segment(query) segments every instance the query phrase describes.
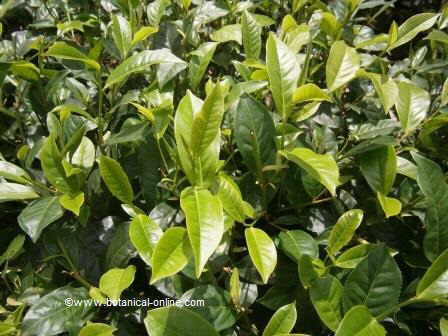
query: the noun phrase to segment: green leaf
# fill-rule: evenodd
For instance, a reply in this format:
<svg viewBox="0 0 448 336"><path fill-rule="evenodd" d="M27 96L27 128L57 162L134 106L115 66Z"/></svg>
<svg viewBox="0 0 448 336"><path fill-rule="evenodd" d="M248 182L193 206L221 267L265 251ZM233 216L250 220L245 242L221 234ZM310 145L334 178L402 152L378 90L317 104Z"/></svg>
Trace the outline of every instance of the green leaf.
<svg viewBox="0 0 448 336"><path fill-rule="evenodd" d="M372 190L386 195L391 191L397 172L397 160L394 147L392 146L383 146L383 147L363 153L360 160L360 168L362 173Z"/></svg>
<svg viewBox="0 0 448 336"><path fill-rule="evenodd" d="M283 333L289 333L293 328L296 322L297 318L297 314L295 302L290 304L289 304L278 309L271 318L263 332L262 336L274 336Z"/></svg>
<svg viewBox="0 0 448 336"><path fill-rule="evenodd" d="M61 195L59 198L59 202L65 209L69 210L75 214L77 216L79 216L80 212L80 210L84 202L84 194L83 192L79 192L79 193L75 195L67 194Z"/></svg>
<svg viewBox="0 0 448 336"><path fill-rule="evenodd" d="M331 231L328 243L328 249L329 253L333 255L350 242L356 230L360 225L363 219L363 211L358 209L354 209L346 212L340 217L335 225Z"/></svg>
<svg viewBox="0 0 448 336"><path fill-rule="evenodd" d="M192 57L188 67L190 72L188 73L190 86L192 90L196 89L200 83L203 77L219 43L213 42L205 42L197 49L191 53Z"/></svg>
<svg viewBox="0 0 448 336"><path fill-rule="evenodd" d="M300 258L298 268L299 278L301 283L304 288L310 288L313 282L319 278L319 274L314 264L319 262L319 259L312 258L311 256L305 254Z"/></svg>
<svg viewBox="0 0 448 336"><path fill-rule="evenodd" d="M444 106L448 104L448 78L447 78L444 83L442 90L441 97L441 105Z"/></svg>
<svg viewBox="0 0 448 336"><path fill-rule="evenodd" d="M217 83L211 93L207 97L199 113L194 116L192 127L191 140L191 150L193 155L193 159L195 159L203 153L215 140L220 133L220 127L224 113L224 98L223 89L221 88L221 84Z"/></svg>
<svg viewBox="0 0 448 336"><path fill-rule="evenodd" d="M386 331L371 314L365 306L360 305L352 308L345 315L343 319L336 332L335 336L386 336Z"/></svg>
<svg viewBox="0 0 448 336"><path fill-rule="evenodd" d="M20 183L27 184L30 179L31 179L28 173L20 167L6 161L0 161L0 177L3 177L9 180Z"/></svg>
<svg viewBox="0 0 448 336"><path fill-rule="evenodd" d="M114 332L114 331L118 330L114 327L103 323L90 323L81 329L79 336L112 336Z"/></svg>
<svg viewBox="0 0 448 336"><path fill-rule="evenodd" d="M345 283L343 301L345 312L354 306L361 304L367 306L375 317L387 311L396 305L399 297L402 283L402 276L399 268L394 259L391 257L387 248L380 246L371 251L366 259L360 262L356 268L350 273Z"/></svg>
<svg viewBox="0 0 448 336"><path fill-rule="evenodd" d="M240 46L243 42L242 41L242 26L239 24L230 24L232 25L227 25L222 27L218 30L214 32L210 35L210 38L214 41L218 42L223 43L231 41L236 41Z"/></svg>
<svg viewBox="0 0 448 336"><path fill-rule="evenodd" d="M326 101L330 102L332 101L330 96L316 85L311 83L307 84L301 86L294 91L293 98L293 103L296 104L305 102L310 101Z"/></svg>
<svg viewBox="0 0 448 336"><path fill-rule="evenodd" d="M448 320L444 318L441 318L440 321L440 326L441 336L448 336Z"/></svg>
<svg viewBox="0 0 448 336"><path fill-rule="evenodd" d="M418 283L416 292L417 298L422 299L431 300L441 298L446 298L448 295L448 249L441 254L437 258L429 268L426 272L423 277Z"/></svg>
<svg viewBox="0 0 448 336"><path fill-rule="evenodd" d="M148 5L147 10L147 16L149 23L153 26L158 26L164 14L166 14L166 8L170 5L171 1L169 0L155 0Z"/></svg>
<svg viewBox="0 0 448 336"><path fill-rule="evenodd" d="M32 335L56 335L81 329L85 322L90 319L92 307L86 304L74 305L67 305L65 300L69 298L73 300L72 302L83 302L89 298L86 288L74 288L67 286L56 289L35 301L24 317L21 327L22 332Z"/></svg>
<svg viewBox="0 0 448 336"><path fill-rule="evenodd" d="M121 166L118 161L115 160L106 156L102 156L99 160L99 164L100 172L102 178L106 184L111 193L117 198L123 202L128 204L132 204L134 197L133 189L126 174Z"/></svg>
<svg viewBox="0 0 448 336"><path fill-rule="evenodd" d="M150 283L152 284L159 280L173 275L181 271L188 263L189 249L188 235L187 230L181 227L172 227L165 232L155 247L152 257L152 274Z"/></svg>
<svg viewBox="0 0 448 336"><path fill-rule="evenodd" d="M3 262L12 260L17 256L18 256L22 249L23 245L25 241L25 236L21 234L19 234L10 242L6 250L0 257L0 266Z"/></svg>
<svg viewBox="0 0 448 336"><path fill-rule="evenodd" d="M383 194L379 192L378 191L377 196L378 200L387 218L398 215L400 214L402 209L402 205L400 201L397 199L390 197L388 197Z"/></svg>
<svg viewBox="0 0 448 336"><path fill-rule="evenodd" d="M172 336L176 335L189 336L219 336L218 332L214 329L212 325L198 314L187 309L173 306L155 309L149 311L144 321L146 329L149 335L154 336Z"/></svg>
<svg viewBox="0 0 448 336"><path fill-rule="evenodd" d="M132 30L130 25L126 18L120 15L112 15L112 35L115 45L120 53L121 59L125 59L131 47L132 37Z"/></svg>
<svg viewBox="0 0 448 336"><path fill-rule="evenodd" d="M174 55L167 49L161 49L157 50L146 50L138 53L128 58L111 72L105 84L105 89L115 84L120 83L127 79L131 75L140 72L147 71L151 65L160 64L167 64L170 66L179 66L183 69L187 66L186 63Z"/></svg>
<svg viewBox="0 0 448 336"><path fill-rule="evenodd" d="M154 250L156 245L162 236L163 232L159 226L149 217L145 215L139 214L133 218L129 228L129 232L130 240L137 250L140 256L145 262L146 264L151 265L151 261Z"/></svg>
<svg viewBox="0 0 448 336"><path fill-rule="evenodd" d="M303 255L308 255L313 258L318 258L318 247L317 243L312 236L305 232L301 230L287 230L279 233L279 246L285 253L285 254L298 263Z"/></svg>
<svg viewBox="0 0 448 336"><path fill-rule="evenodd" d="M428 112L430 105L430 97L428 92L413 84L405 82L401 82L397 85L399 90L398 98L396 105L397 112L403 129L406 135L416 129L425 118Z"/></svg>
<svg viewBox="0 0 448 336"><path fill-rule="evenodd" d="M220 244L224 230L224 218L222 204L218 197L211 194L208 190L196 187L189 187L182 191L180 200L182 209L185 213L188 233L195 260L196 277L199 278L209 258Z"/></svg>
<svg viewBox="0 0 448 336"><path fill-rule="evenodd" d="M360 68L360 58L355 49L346 45L344 41L337 41L332 45L326 65L326 80L327 86L330 92L335 90L346 84L356 77L357 72Z"/></svg>
<svg viewBox="0 0 448 336"><path fill-rule="evenodd" d="M336 187L340 184L339 179L339 169L333 157L329 154L324 154L324 155L315 153L311 150L306 148L296 148L290 151L282 151L281 154L289 160L295 163L328 189L334 197L336 193Z"/></svg>
<svg viewBox="0 0 448 336"><path fill-rule="evenodd" d="M420 13L409 18L398 28L397 37L396 41L389 46L388 49L389 51L402 45L410 41L415 37L421 32L430 29L436 22L439 17L439 14L429 13Z"/></svg>
<svg viewBox="0 0 448 336"><path fill-rule="evenodd" d="M64 212L60 205L57 197L44 197L30 203L20 214L17 219L20 226L25 233L31 238L34 243L38 240L44 228L62 217Z"/></svg>
<svg viewBox="0 0 448 336"><path fill-rule="evenodd" d="M224 174L219 174L219 182L218 191L217 195L221 201L225 212L228 214L236 221L243 223L247 217L254 217L254 211L251 205L243 200L242 197L241 192L237 184L233 181L231 177Z"/></svg>
<svg viewBox="0 0 448 336"><path fill-rule="evenodd" d="M331 275L324 276L326 277L316 279L312 284L310 291L310 295L311 301L322 322L332 331L336 331L342 318L342 305L343 287L338 279Z"/></svg>
<svg viewBox="0 0 448 336"><path fill-rule="evenodd" d="M236 110L234 123L235 141L246 165L256 174L259 179L263 177L263 167L270 165L275 163L276 153L277 150L275 140L276 132L274 123L271 116L265 106L248 95L245 95L241 97Z"/></svg>
<svg viewBox="0 0 448 336"><path fill-rule="evenodd" d="M270 86L277 111L285 122L291 112L293 95L301 72L301 68L299 64L296 56L288 47L271 32L269 35L266 46L266 69L268 74Z"/></svg>
<svg viewBox="0 0 448 336"><path fill-rule="evenodd" d="M425 256L433 262L444 250L448 249L448 184L442 170L438 164L420 155L413 153L413 157L417 164L417 182L421 190L425 196L428 202L427 211L425 218L425 226L426 232L423 243Z"/></svg>
<svg viewBox="0 0 448 336"><path fill-rule="evenodd" d="M258 60L260 55L261 49L261 38L262 28L257 22L253 15L247 11L244 11L242 16L241 23L242 42L244 49L245 54L247 59L251 59Z"/></svg>
<svg viewBox="0 0 448 336"><path fill-rule="evenodd" d="M0 203L4 202L31 199L39 198L39 194L37 194L33 188L29 186L25 186L21 184L13 183L2 182L0 185Z"/></svg>
<svg viewBox="0 0 448 336"><path fill-rule="evenodd" d="M71 46L64 42L55 42L47 51L43 56L51 56L57 58L72 60L78 61L82 62L96 70L100 70L100 65L95 60L91 59L86 55L77 49Z"/></svg>
<svg viewBox="0 0 448 336"><path fill-rule="evenodd" d="M136 270L135 266L131 265L124 269L116 268L111 269L101 276L99 283L99 290L113 300L119 300L122 293L127 288L133 283L135 275Z"/></svg>
<svg viewBox="0 0 448 336"><path fill-rule="evenodd" d="M268 282L270 276L274 270L276 266L277 262L277 253L275 245L271 239L263 230L251 227L245 230L245 235L246 241L251 259L262 278L264 283Z"/></svg>

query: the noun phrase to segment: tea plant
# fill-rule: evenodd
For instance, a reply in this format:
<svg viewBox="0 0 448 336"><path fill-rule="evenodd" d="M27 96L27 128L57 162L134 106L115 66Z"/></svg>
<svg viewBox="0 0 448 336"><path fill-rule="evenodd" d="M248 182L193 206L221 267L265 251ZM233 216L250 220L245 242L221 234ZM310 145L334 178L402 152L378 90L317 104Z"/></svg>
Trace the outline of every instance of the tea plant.
<svg viewBox="0 0 448 336"><path fill-rule="evenodd" d="M190 0L78 0L4 0L0 6L1 35L0 50L0 174L1 244L0 335L54 335L249 336L324 335L349 336L418 335L448 335L448 128L448 6L416 2L398 15L400 3L393 0L194 1ZM159 300L168 298L181 301L177 306L119 305L120 300ZM192 300L204 300L204 306L188 306Z"/></svg>

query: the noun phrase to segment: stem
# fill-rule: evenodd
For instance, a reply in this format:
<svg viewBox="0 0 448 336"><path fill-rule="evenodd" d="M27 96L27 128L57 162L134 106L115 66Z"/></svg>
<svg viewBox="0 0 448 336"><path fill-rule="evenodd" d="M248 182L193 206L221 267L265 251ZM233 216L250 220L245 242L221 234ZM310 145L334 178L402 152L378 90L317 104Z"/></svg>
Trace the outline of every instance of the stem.
<svg viewBox="0 0 448 336"><path fill-rule="evenodd" d="M391 308L382 314L377 317L377 320L380 321L384 319L391 314L396 312L401 308L415 303L422 302L426 302L429 300L422 299L416 298L418 297L414 297L412 298L407 300Z"/></svg>
<svg viewBox="0 0 448 336"><path fill-rule="evenodd" d="M60 238L57 238L57 244L61 251L64 257L68 263L71 270L71 272L68 272L72 277L78 281L88 289L93 286L86 280L86 279L82 277L80 273L77 269L67 252L67 251L61 241Z"/></svg>

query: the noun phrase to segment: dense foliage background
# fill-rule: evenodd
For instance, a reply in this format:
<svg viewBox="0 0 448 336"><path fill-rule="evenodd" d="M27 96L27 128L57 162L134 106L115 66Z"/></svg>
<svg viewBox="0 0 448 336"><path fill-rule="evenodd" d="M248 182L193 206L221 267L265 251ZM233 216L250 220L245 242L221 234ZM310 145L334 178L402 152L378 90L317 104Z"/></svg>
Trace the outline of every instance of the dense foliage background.
<svg viewBox="0 0 448 336"><path fill-rule="evenodd" d="M393 335L448 335L448 148L448 7L439 1L419 0L278 0L274 1L130 0L4 0L0 6L1 35L0 50L0 335L149 335L153 336L314 335L360 336ZM205 299L205 307L101 307L67 305L65 299L168 299Z"/></svg>

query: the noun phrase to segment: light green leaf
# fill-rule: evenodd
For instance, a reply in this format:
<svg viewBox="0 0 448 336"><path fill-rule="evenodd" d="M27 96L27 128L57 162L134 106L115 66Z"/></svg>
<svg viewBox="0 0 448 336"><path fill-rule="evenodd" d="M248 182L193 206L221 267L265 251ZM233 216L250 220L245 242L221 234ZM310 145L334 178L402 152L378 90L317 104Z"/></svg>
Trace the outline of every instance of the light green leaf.
<svg viewBox="0 0 448 336"><path fill-rule="evenodd" d="M346 312L352 307L361 304L366 305L375 317L387 311L396 305L400 296L402 281L401 271L393 258L391 257L387 248L383 246L379 246L371 251L366 259L360 262L354 270L349 275L345 283L344 290L343 304Z"/></svg>
<svg viewBox="0 0 448 336"><path fill-rule="evenodd" d="M352 239L354 233L361 223L363 219L363 211L358 209L354 209L346 212L340 217L335 225L331 231L328 243L328 249L329 253L333 255L339 251L343 247Z"/></svg>
<svg viewBox="0 0 448 336"><path fill-rule="evenodd" d="M134 35L131 44L131 46L135 46L136 45L140 42L145 40L146 39L150 36L158 32L158 28L150 26L142 26Z"/></svg>
<svg viewBox="0 0 448 336"><path fill-rule="evenodd" d="M65 209L69 210L75 214L77 216L79 216L80 210L84 202L84 194L83 192L79 192L79 193L75 195L67 194L61 195L59 198L59 202Z"/></svg>
<svg viewBox="0 0 448 336"><path fill-rule="evenodd" d="M231 41L236 41L240 46L243 42L242 41L242 26L239 24L230 24L232 25L227 25L222 27L218 30L214 32L210 35L210 38L214 41L218 42L223 43Z"/></svg>
<svg viewBox="0 0 448 336"><path fill-rule="evenodd" d="M178 65L185 69L186 63L174 55L167 49L160 49L158 50L146 50L136 54L128 58L111 72L106 82L105 88L107 88L114 84L122 82L128 77L133 74L149 70L151 65L160 64L170 64L170 66L174 66Z"/></svg>
<svg viewBox="0 0 448 336"><path fill-rule="evenodd" d="M72 156L71 163L76 166L81 167L85 169L89 169L92 168L95 160L95 149L94 145L90 139L86 137L83 137L78 147Z"/></svg>
<svg viewBox="0 0 448 336"><path fill-rule="evenodd" d="M208 190L196 187L190 187L183 190L181 194L181 207L185 214L189 239L192 247L195 260L196 277L199 278L209 258L216 249L221 241L224 230L224 218L222 204L218 197L211 194Z"/></svg>
<svg viewBox="0 0 448 336"><path fill-rule="evenodd" d="M274 336L283 333L289 333L293 328L296 322L297 318L297 312L295 302L291 303L278 309L271 318L263 332L262 336Z"/></svg>
<svg viewBox="0 0 448 336"><path fill-rule="evenodd" d="M154 336L173 336L177 335L188 336L220 336L211 324L198 314L188 309L174 306L159 308L148 311L147 316L144 321L146 329L149 335Z"/></svg>
<svg viewBox="0 0 448 336"><path fill-rule="evenodd" d="M397 199L390 197L388 197L383 194L379 192L378 191L377 196L378 200L387 218L398 215L400 214L402 209L402 205L400 201Z"/></svg>
<svg viewBox="0 0 448 336"><path fill-rule="evenodd" d="M279 247L283 250L285 254L298 263L303 255L308 255L313 258L318 258L318 247L317 243L313 238L313 237L304 231L300 230L287 230L279 233Z"/></svg>
<svg viewBox="0 0 448 336"><path fill-rule="evenodd" d="M302 103L308 101L326 101L330 102L332 101L330 96L316 85L311 83L303 85L295 90L293 96L293 103L295 104Z"/></svg>
<svg viewBox="0 0 448 336"><path fill-rule="evenodd" d="M162 18L166 13L166 8L170 5L171 1L169 0L155 0L148 5L147 10L147 16L149 23L153 26L158 26Z"/></svg>
<svg viewBox="0 0 448 336"><path fill-rule="evenodd" d="M159 225L146 215L139 214L134 217L131 223L129 228L129 232L130 240L137 250L141 258L149 265L151 265L151 261L154 249L156 245L162 236L163 232Z"/></svg>
<svg viewBox="0 0 448 336"><path fill-rule="evenodd" d="M119 51L122 60L125 59L131 47L132 37L132 30L130 25L126 18L120 15L112 15L112 35L115 45Z"/></svg>
<svg viewBox="0 0 448 336"><path fill-rule="evenodd" d="M271 32L269 35L266 47L266 69L268 74L270 86L277 111L285 121L291 112L293 95L301 72L301 68L294 53L289 49L287 45L280 40Z"/></svg>
<svg viewBox="0 0 448 336"><path fill-rule="evenodd" d="M134 197L133 189L126 174L121 166L118 161L115 160L106 156L102 156L99 160L99 164L100 172L101 176L106 184L111 193L117 198L123 202L128 204L132 204Z"/></svg>
<svg viewBox="0 0 448 336"><path fill-rule="evenodd" d="M441 105L444 106L448 104L448 78L447 78L444 83L442 90L441 97Z"/></svg>
<svg viewBox="0 0 448 336"><path fill-rule="evenodd" d="M366 306L359 305L350 309L345 315L343 319L336 332L335 336L386 336L386 331L376 319L372 316Z"/></svg>
<svg viewBox="0 0 448 336"><path fill-rule="evenodd" d="M55 42L47 51L43 56L51 56L57 58L72 60L78 61L82 62L96 70L100 70L100 66L95 60L91 59L86 55L77 49L71 46L64 42Z"/></svg>
<svg viewBox="0 0 448 336"><path fill-rule="evenodd" d="M295 148L294 150L288 151L282 151L281 155L285 156L288 160L292 161L298 165L314 178L327 188L334 197L336 193L336 187L340 184L339 179L339 169L333 157L328 154L323 154L325 155L315 153L311 150L306 148Z"/></svg>
<svg viewBox="0 0 448 336"><path fill-rule="evenodd" d="M101 276L99 283L99 290L113 300L119 300L122 293L127 288L133 283L135 275L136 270L135 266L131 265L124 269L116 268L111 269Z"/></svg>
<svg viewBox="0 0 448 336"><path fill-rule="evenodd" d="M428 92L413 84L405 82L400 82L398 86L399 91L398 98L396 105L397 112L404 132L408 134L417 128L419 125L425 118L428 112L430 105L430 97Z"/></svg>
<svg viewBox="0 0 448 336"><path fill-rule="evenodd" d="M219 43L213 42L207 42L202 44L199 48L191 53L192 57L189 66L189 71L188 73L190 86L192 90L196 89L200 83L203 77Z"/></svg>
<svg viewBox="0 0 448 336"><path fill-rule="evenodd" d="M448 336L448 320L445 318L441 318L440 321L440 326L441 336Z"/></svg>
<svg viewBox="0 0 448 336"><path fill-rule="evenodd" d="M22 211L18 217L18 222L23 231L31 238L34 243L38 240L44 228L62 217L63 211L58 201L58 197L45 197L32 202L24 209Z"/></svg>
<svg viewBox="0 0 448 336"><path fill-rule="evenodd" d="M395 179L397 171L397 160L395 150L393 146L382 146L380 148L363 153L360 160L360 168L362 173L372 190L387 195L392 189Z"/></svg>
<svg viewBox="0 0 448 336"><path fill-rule="evenodd" d="M241 283L239 277L239 272L238 268L234 267L232 271L231 277L229 283L230 290L230 294L232 301L235 306L240 306L241 300Z"/></svg>
<svg viewBox="0 0 448 336"><path fill-rule="evenodd" d="M118 330L114 327L106 324L100 323L90 323L83 327L80 331L79 336L112 336L114 332L114 331Z"/></svg>
<svg viewBox="0 0 448 336"><path fill-rule="evenodd" d="M181 271L188 263L188 257L190 253L189 249L190 249L187 230L181 227L172 227L165 232L155 247L152 257L152 273L150 283L152 284L159 280L173 275Z"/></svg>
<svg viewBox="0 0 448 336"><path fill-rule="evenodd" d="M242 42L246 56L246 59L251 59L258 60L260 55L261 49L261 35L262 29L252 14L244 10L242 17L241 24Z"/></svg>
<svg viewBox="0 0 448 336"><path fill-rule="evenodd" d="M389 51L410 41L415 37L421 32L431 28L436 22L439 17L439 14L429 13L420 13L409 18L398 28L397 37L396 41L389 46L388 49Z"/></svg>
<svg viewBox="0 0 448 336"><path fill-rule="evenodd" d="M195 159L205 152L207 148L211 145L220 133L220 126L223 118L224 110L224 94L220 83L217 83L211 93L207 97L199 113L195 114L193 120L191 138L191 150L193 155L193 159Z"/></svg>
<svg viewBox="0 0 448 336"><path fill-rule="evenodd" d="M360 262L366 258L368 254L376 245L370 244L362 244L353 247L349 249L343 253L336 259L335 263L338 267L345 268L355 268Z"/></svg>
<svg viewBox="0 0 448 336"><path fill-rule="evenodd" d="M0 265L4 263L3 262L12 260L19 255L22 250L23 245L25 241L25 236L21 234L19 234L10 242L5 252L1 255L0 256Z"/></svg>
<svg viewBox="0 0 448 336"><path fill-rule="evenodd" d="M419 299L426 299L430 300L440 298L446 298L448 295L448 248L441 255L437 257L433 263L426 272L423 277L419 282L417 288L416 294Z"/></svg>
<svg viewBox="0 0 448 336"><path fill-rule="evenodd" d="M251 227L245 230L245 235L246 241L251 259L262 278L264 283L268 282L270 276L274 270L276 266L277 262L277 253L275 245L271 239L263 230Z"/></svg>
<svg viewBox="0 0 448 336"><path fill-rule="evenodd" d="M29 186L25 186L21 184L4 182L0 184L0 203L4 202L31 199L38 198L39 196L33 188Z"/></svg>
<svg viewBox="0 0 448 336"><path fill-rule="evenodd" d="M254 216L254 211L251 205L244 201L242 198L241 192L237 184L233 181L231 177L224 174L220 174L218 179L219 183L217 195L221 201L221 202L226 213L228 214L236 221L243 223L246 218Z"/></svg>
<svg viewBox="0 0 448 336"><path fill-rule="evenodd" d="M355 49L346 45L344 41L337 41L331 47L328 60L326 66L326 80L327 86L330 91L334 91L347 83L356 77L357 72L360 68L360 58Z"/></svg>
<svg viewBox="0 0 448 336"><path fill-rule="evenodd" d="M311 301L322 322L331 330L335 332L342 318L342 303L343 287L338 279L331 275L324 276L326 277L316 279L312 284L310 291L310 295Z"/></svg>
<svg viewBox="0 0 448 336"><path fill-rule="evenodd" d="M408 160L402 157L397 156L397 173L408 177L415 180L417 179L417 167L415 164Z"/></svg>

